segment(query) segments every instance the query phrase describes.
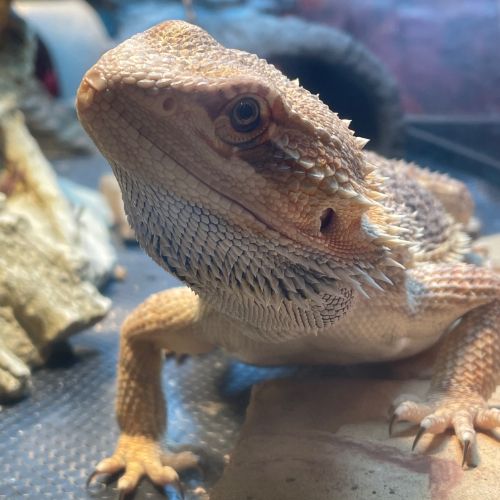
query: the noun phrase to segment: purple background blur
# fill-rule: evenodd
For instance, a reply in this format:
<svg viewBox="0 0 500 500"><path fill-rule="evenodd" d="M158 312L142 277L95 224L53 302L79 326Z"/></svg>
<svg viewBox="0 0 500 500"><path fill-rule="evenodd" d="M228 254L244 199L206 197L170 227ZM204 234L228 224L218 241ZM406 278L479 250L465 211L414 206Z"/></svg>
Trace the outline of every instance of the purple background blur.
<svg viewBox="0 0 500 500"><path fill-rule="evenodd" d="M404 109L408 114L455 115L490 115L500 115L500 0L298 0L293 13L305 18L337 27L346 31L362 42L384 62L399 82Z"/></svg>

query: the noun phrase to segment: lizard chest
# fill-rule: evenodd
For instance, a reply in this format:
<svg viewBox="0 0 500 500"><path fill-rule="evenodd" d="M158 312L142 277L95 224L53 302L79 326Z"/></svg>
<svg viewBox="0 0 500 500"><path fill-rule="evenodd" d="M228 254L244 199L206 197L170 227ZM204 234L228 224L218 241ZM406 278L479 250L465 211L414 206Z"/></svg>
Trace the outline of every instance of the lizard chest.
<svg viewBox="0 0 500 500"><path fill-rule="evenodd" d="M387 361L405 358L423 351L436 343L454 318L420 315L416 316L408 305L387 300L379 301L358 299L350 311L342 319L331 326L317 333L304 335L284 329L279 335L284 341L266 342L261 331L257 332L255 326L220 316L207 333L212 341L225 349L233 356L246 362L265 365L294 363L315 364L333 363L340 364Z"/></svg>

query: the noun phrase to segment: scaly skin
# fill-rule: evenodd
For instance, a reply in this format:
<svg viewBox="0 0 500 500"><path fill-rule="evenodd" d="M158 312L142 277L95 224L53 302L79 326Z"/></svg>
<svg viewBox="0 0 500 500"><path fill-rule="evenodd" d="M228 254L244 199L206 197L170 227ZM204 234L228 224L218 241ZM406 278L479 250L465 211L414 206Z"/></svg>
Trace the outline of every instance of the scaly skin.
<svg viewBox="0 0 500 500"><path fill-rule="evenodd" d="M177 480L176 468L193 464L194 456L166 456L158 444L166 425L160 378L162 349L191 354L206 352L218 344L240 359L255 363L345 363L398 360L420 353L441 340L431 388L425 401L400 400L393 419L419 422L423 431L440 432L452 426L464 446L464 458L477 428L500 426L500 414L485 404L499 380L500 278L488 270L463 262L470 242L462 229L473 213L470 196L463 184L400 161L392 161L363 151L366 140L355 137L347 124L315 97L258 57L220 46L200 28L174 20L139 34L104 55L86 75L78 92L78 112L83 125L112 166L122 190L126 212L142 246L157 263L183 280L189 287L156 294L132 313L123 324L118 375L117 415L122 434L115 455L97 465L97 472L125 471L117 486L124 492L132 490L144 473L160 485Z"/></svg>

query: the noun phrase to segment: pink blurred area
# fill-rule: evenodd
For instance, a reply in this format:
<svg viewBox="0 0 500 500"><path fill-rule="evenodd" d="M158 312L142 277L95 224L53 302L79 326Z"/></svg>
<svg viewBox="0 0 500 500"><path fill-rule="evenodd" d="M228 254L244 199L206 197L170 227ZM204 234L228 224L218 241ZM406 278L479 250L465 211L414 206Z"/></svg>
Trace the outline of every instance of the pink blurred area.
<svg viewBox="0 0 500 500"><path fill-rule="evenodd" d="M404 109L407 113L431 115L498 115L500 111L500 1L496 0L297 0L295 13L305 18L337 27L346 31L362 42L384 62L399 82Z"/></svg>

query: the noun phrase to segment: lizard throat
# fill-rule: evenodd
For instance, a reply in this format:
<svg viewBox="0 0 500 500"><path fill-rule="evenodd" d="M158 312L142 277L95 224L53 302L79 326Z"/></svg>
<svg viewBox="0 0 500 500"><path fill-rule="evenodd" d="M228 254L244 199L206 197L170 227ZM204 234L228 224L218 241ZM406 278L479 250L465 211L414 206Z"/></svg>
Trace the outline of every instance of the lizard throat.
<svg viewBox="0 0 500 500"><path fill-rule="evenodd" d="M115 165L115 173L124 193L136 193L135 199L124 195L125 207L142 247L160 265L186 283L212 307L238 320L242 320L255 327L254 335L259 336L259 340L278 342L291 335L317 334L343 317L350 308L353 297L352 289L339 286L338 282L307 268L310 257L292 253L286 248L248 233L243 229L235 226L203 207L194 205L171 192L147 184ZM141 216L136 216L135 206L141 206Z"/></svg>

